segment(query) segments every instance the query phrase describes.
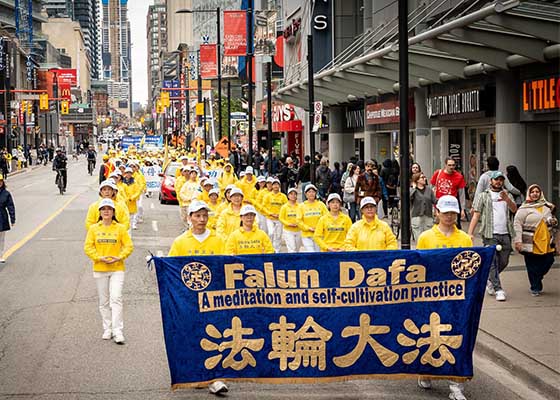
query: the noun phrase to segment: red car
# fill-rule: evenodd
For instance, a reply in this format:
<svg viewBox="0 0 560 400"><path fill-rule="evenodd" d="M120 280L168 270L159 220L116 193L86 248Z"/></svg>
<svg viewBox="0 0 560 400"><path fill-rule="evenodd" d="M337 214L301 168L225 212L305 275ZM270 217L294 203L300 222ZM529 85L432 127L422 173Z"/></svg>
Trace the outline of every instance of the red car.
<svg viewBox="0 0 560 400"><path fill-rule="evenodd" d="M159 198L161 204L171 203L178 204L177 195L174 186L176 177L176 173L177 169L181 167L181 163L171 162L165 169L162 175L162 180Z"/></svg>

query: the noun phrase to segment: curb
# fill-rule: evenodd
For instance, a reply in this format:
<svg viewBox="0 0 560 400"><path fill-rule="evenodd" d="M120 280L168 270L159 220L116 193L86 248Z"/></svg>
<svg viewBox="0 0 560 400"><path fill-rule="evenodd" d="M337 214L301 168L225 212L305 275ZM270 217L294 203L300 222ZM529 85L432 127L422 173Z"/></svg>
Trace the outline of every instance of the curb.
<svg viewBox="0 0 560 400"><path fill-rule="evenodd" d="M479 328L475 349L480 355L494 362L507 370L513 375L532 389L540 393L549 400L558 400L560 397L560 373L559 373L544 365L483 330Z"/></svg>
<svg viewBox="0 0 560 400"><path fill-rule="evenodd" d="M42 165L35 165L30 167L29 167L11 172L6 176L10 177L17 176L17 175L32 171L40 168L44 166Z"/></svg>

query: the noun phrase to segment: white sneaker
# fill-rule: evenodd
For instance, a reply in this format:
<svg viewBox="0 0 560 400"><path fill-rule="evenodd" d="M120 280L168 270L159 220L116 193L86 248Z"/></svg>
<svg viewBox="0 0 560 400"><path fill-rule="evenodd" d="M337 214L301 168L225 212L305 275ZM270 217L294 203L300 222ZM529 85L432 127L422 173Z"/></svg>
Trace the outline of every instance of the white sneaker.
<svg viewBox="0 0 560 400"><path fill-rule="evenodd" d="M117 344L123 344L125 343L125 339L122 333L116 333L114 336L114 342Z"/></svg>
<svg viewBox="0 0 560 400"><path fill-rule="evenodd" d="M112 337L112 331L110 329L106 329L108 330L105 330L102 336L102 339L105 340L110 340Z"/></svg>
<svg viewBox="0 0 560 400"><path fill-rule="evenodd" d="M208 385L209 392L213 394L219 394L228 392L228 388L226 384L222 381L216 381Z"/></svg>
<svg viewBox="0 0 560 400"><path fill-rule="evenodd" d="M2 258L0 258L0 264L2 264L6 263L6 260Z"/></svg>
<svg viewBox="0 0 560 400"><path fill-rule="evenodd" d="M133 225L132 228L132 230L137 230L137 226L135 225Z"/></svg>
<svg viewBox="0 0 560 400"><path fill-rule="evenodd" d="M430 379L424 378L419 377L417 382L419 387L423 389L431 389L432 387L432 383Z"/></svg>
<svg viewBox="0 0 560 400"><path fill-rule="evenodd" d="M506 295L505 291L500 289L501 290L497 290L496 293L495 298L496 296L496 301L506 301Z"/></svg>
<svg viewBox="0 0 560 400"><path fill-rule="evenodd" d="M459 390L454 390L456 391L452 391L449 395L449 399L452 400L467 400L463 393Z"/></svg>
<svg viewBox="0 0 560 400"><path fill-rule="evenodd" d="M491 296L495 296L496 294L496 292L493 286L493 284L489 281L488 280L486 287L486 293Z"/></svg>

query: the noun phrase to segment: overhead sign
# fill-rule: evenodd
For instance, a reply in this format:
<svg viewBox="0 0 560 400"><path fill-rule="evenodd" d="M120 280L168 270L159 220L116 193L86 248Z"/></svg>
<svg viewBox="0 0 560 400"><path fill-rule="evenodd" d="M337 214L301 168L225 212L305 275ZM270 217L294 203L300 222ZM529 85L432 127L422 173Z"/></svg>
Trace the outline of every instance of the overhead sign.
<svg viewBox="0 0 560 400"><path fill-rule="evenodd" d="M224 33L224 40L223 47L225 56L245 56L247 52L247 40L246 36L247 20L247 11L223 11L224 25L223 29Z"/></svg>
<svg viewBox="0 0 560 400"><path fill-rule="evenodd" d="M399 123L400 117L400 104L397 100L388 102L369 104L366 107L366 125L373 125L393 123ZM415 117L414 101L410 100L408 106L409 110L409 120L413 121Z"/></svg>
<svg viewBox="0 0 560 400"><path fill-rule="evenodd" d="M473 377L473 354L486 282L495 247L417 251L407 250L394 251L257 255L247 256L221 256L213 252L199 253L194 248L192 257L154 258L158 280L164 334L172 387L204 387L212 380L248 380L266 383L290 383L344 381L355 375L368 378L433 376L463 381Z"/></svg>
<svg viewBox="0 0 560 400"><path fill-rule="evenodd" d="M52 71L57 73L57 79L59 86L62 85L73 87L77 86L78 85L77 80L77 70L75 69L57 69L59 70L54 70Z"/></svg>

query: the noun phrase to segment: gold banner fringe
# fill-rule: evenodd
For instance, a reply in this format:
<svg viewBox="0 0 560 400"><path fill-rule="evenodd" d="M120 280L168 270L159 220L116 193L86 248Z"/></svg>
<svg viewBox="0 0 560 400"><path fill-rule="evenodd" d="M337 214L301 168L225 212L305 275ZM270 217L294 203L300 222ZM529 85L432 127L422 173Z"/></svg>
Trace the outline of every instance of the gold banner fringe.
<svg viewBox="0 0 560 400"><path fill-rule="evenodd" d="M230 382L243 382L269 384L315 384L320 383L343 382L353 380L374 380L378 379L385 380L395 380L416 379L420 376L434 380L451 380L459 382L465 382L472 379L472 376L467 377L459 376L441 376L413 374L371 374L367 375L350 375L330 377L315 377L285 378L218 378L206 381L187 383L180 383L172 385L171 388L173 391L181 389L203 388L207 386L211 383L220 380Z"/></svg>

